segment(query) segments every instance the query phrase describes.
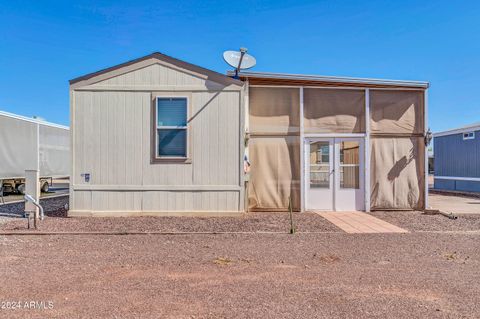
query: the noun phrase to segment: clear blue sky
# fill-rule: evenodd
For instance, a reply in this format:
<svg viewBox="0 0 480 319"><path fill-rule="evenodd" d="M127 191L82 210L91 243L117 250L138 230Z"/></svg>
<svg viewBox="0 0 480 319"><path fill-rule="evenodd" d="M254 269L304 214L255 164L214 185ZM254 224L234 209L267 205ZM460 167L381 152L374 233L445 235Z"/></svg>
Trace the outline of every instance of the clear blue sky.
<svg viewBox="0 0 480 319"><path fill-rule="evenodd" d="M37 115L54 122L69 124L68 80L110 66L157 51L221 72L229 69L220 56L224 50L245 46L257 59L256 71L263 71L430 81L431 85L429 97L430 123L432 130L436 131L480 121L479 77L480 71L480 1L472 1L262 1L127 1L16 1L0 0L0 109L28 116Z"/></svg>

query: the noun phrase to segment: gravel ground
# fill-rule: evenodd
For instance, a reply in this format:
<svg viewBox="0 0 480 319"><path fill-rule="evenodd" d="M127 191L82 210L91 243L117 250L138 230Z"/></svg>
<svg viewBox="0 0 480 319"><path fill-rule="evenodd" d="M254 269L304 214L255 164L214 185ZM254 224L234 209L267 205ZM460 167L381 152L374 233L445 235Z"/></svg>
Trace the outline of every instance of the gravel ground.
<svg viewBox="0 0 480 319"><path fill-rule="evenodd" d="M135 232L178 232L290 232L290 221L288 213L249 213L238 217L139 217L117 218L97 218L93 217L77 218L46 217L44 221L39 224L38 231L56 231L67 232L71 231L78 232L83 231L96 232L107 231L122 232L126 231ZM294 218L297 231L308 232L339 232L338 228L316 214L310 213L299 214L295 213ZM15 230L26 230L27 224L26 220L19 219L0 226L0 231Z"/></svg>
<svg viewBox="0 0 480 319"><path fill-rule="evenodd" d="M370 213L372 215L385 221L413 232L418 231L469 231L476 230L480 231L480 215L476 214L468 215L459 215L457 220L453 220L441 215L428 215L415 211L379 211Z"/></svg>
<svg viewBox="0 0 480 319"><path fill-rule="evenodd" d="M289 232L290 228L289 213L251 213L240 215L236 217L139 217L117 218L97 218L93 217L75 218L66 218L65 204L68 203L68 197L42 200L46 211L46 219L39 223L38 231L56 231L67 232L72 231L76 232L85 231L112 231L121 232L125 231L138 232L148 231L163 232L254 232ZM294 221L297 231L308 232L340 232L338 228L315 213L294 213ZM26 219L15 219L0 226L0 231L17 230L26 230L27 224ZM10 211L22 211L13 206Z"/></svg>
<svg viewBox="0 0 480 319"><path fill-rule="evenodd" d="M283 318L480 318L480 247L478 234L413 233L405 234L371 234L319 233L313 234L253 234L161 236L157 235L100 236L0 236L0 294L2 301L20 301L23 308L25 301L51 301L54 308L45 310L19 309L14 310L0 309L1 318Z"/></svg>
<svg viewBox="0 0 480 319"><path fill-rule="evenodd" d="M13 224L21 225L25 228L27 224L26 220L22 218L24 211L25 206L24 202L17 203L5 204L0 205L0 229L2 229L3 224L10 222ZM60 197L40 199L40 203L44 208L46 216L57 217L67 216L66 215L65 205L68 204L68 196L62 196Z"/></svg>
<svg viewBox="0 0 480 319"><path fill-rule="evenodd" d="M51 198L42 200L46 213L46 219L39 224L38 231L53 232L79 232L83 231L94 232L110 231L119 232L251 232L290 232L290 221L288 213L250 213L234 217L140 217L118 218L97 218L93 217L77 218L66 218L66 212L65 206L68 202L68 197ZM457 220L452 220L440 215L426 215L421 212L409 211L371 212L371 215L412 232L425 231L480 231L480 215L459 215ZM318 215L313 213L294 213L294 221L297 232L342 232L340 229ZM0 231L26 231L27 223L25 219L18 218L23 211L23 203L0 206L0 215L17 218L3 218L4 223L0 223Z"/></svg>

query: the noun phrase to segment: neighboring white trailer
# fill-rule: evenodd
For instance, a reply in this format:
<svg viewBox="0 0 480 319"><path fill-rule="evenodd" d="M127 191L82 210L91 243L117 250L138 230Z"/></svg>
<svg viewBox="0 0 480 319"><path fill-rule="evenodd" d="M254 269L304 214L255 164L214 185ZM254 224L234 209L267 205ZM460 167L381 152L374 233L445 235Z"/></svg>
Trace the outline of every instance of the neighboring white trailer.
<svg viewBox="0 0 480 319"><path fill-rule="evenodd" d="M70 176L70 133L68 127L0 111L0 184L6 192L22 192L24 186L25 174L25 170L39 170L42 185L42 190L46 191L52 178L64 178Z"/></svg>

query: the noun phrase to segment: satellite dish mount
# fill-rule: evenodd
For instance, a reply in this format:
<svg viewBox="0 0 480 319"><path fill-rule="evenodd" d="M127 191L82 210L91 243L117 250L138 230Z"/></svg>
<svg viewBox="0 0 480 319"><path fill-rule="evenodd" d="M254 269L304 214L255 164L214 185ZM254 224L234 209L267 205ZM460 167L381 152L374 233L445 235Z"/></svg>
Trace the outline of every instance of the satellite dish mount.
<svg viewBox="0 0 480 319"><path fill-rule="evenodd" d="M235 70L235 78L238 78L238 74L240 71L241 66L243 58L246 53L248 49L243 47L241 48L240 49L240 57L238 65L236 69Z"/></svg>

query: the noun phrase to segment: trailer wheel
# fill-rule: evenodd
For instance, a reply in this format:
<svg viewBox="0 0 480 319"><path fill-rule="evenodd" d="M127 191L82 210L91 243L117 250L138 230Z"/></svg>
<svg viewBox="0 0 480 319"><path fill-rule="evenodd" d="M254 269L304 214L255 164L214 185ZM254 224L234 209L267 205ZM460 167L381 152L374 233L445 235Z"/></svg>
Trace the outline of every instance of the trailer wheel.
<svg viewBox="0 0 480 319"><path fill-rule="evenodd" d="M41 191L45 193L49 191L49 183L46 181L45 180L42 184L41 189Z"/></svg>
<svg viewBox="0 0 480 319"><path fill-rule="evenodd" d="M25 185L26 184L22 183L18 185L16 189L19 194L24 195L25 193Z"/></svg>

